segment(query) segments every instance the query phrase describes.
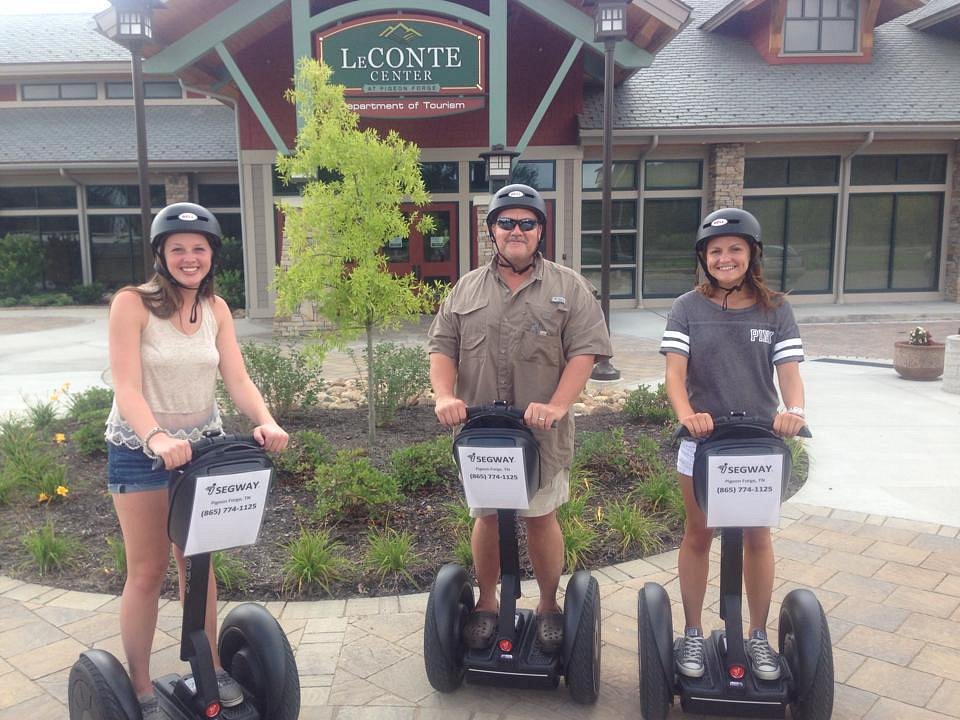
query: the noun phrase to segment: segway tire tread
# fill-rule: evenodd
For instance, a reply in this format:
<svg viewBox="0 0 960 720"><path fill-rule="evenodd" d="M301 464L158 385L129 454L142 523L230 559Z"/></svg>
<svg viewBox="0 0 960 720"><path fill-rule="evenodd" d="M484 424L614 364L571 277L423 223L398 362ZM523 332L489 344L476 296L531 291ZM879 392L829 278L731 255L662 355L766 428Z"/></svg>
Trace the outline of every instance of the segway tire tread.
<svg viewBox="0 0 960 720"><path fill-rule="evenodd" d="M448 658L440 641L434 608L435 595L432 591L429 596L426 612L424 630L424 656L426 673L431 686L440 692L449 693L460 687L463 682L465 670L462 666L458 666Z"/></svg>
<svg viewBox="0 0 960 720"><path fill-rule="evenodd" d="M791 715L796 720L829 720L832 715L834 696L834 677L831 642L829 628L826 617L821 610L820 617L820 647L818 655L816 668L810 688L805 697L797 698L791 705Z"/></svg>
<svg viewBox="0 0 960 720"><path fill-rule="evenodd" d="M599 696L599 680L594 681L595 673L599 675L599 668L594 667L600 663L599 651L595 651L594 634L600 631L595 619L600 614L598 584L595 578L590 578L584 600L582 613L565 671L565 677L572 699L579 704L594 704Z"/></svg>
<svg viewBox="0 0 960 720"><path fill-rule="evenodd" d="M114 689L93 661L81 655L71 668L68 685L73 692L75 683L83 682L87 684L92 696L99 698L99 709L95 706L83 707L76 707L74 693L71 692L69 712L71 718L77 717L88 718L92 720L136 720L128 717L115 693ZM101 710L98 715L91 712L97 709Z"/></svg>
<svg viewBox="0 0 960 720"><path fill-rule="evenodd" d="M640 604L638 639L640 659L638 663L641 713L644 720L664 720L669 712L672 696L672 690L665 675L656 642L650 616L646 609L645 597Z"/></svg>
<svg viewBox="0 0 960 720"><path fill-rule="evenodd" d="M281 634L285 664L285 677L284 686L278 699L275 711L267 715L265 720L297 720L300 715L300 692L299 675L293 651L285 634Z"/></svg>

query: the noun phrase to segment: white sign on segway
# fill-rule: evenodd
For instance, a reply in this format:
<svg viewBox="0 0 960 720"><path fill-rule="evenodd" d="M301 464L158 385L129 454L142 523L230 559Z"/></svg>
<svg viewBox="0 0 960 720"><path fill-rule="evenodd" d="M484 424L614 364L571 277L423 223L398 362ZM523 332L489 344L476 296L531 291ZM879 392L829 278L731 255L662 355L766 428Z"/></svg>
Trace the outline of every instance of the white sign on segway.
<svg viewBox="0 0 960 720"><path fill-rule="evenodd" d="M252 471L221 475L197 477L188 535L183 554L188 556L252 544L256 541L262 521L271 472L268 468Z"/></svg>
<svg viewBox="0 0 960 720"><path fill-rule="evenodd" d="M712 528L725 527L772 527L779 523L783 469L783 456L778 454L768 455L712 455L707 458L707 526Z"/></svg>
<svg viewBox="0 0 960 720"><path fill-rule="evenodd" d="M461 447L457 448L462 479L468 506L472 508L527 509L529 505L523 452L522 448Z"/></svg>

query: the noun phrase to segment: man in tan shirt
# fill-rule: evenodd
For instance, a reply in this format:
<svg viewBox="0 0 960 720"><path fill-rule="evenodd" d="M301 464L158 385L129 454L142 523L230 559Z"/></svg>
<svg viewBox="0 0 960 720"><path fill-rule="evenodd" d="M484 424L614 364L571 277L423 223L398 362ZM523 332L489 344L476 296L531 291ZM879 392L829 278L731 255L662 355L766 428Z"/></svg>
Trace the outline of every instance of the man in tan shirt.
<svg viewBox="0 0 960 720"><path fill-rule="evenodd" d="M555 510L569 498L569 474L574 444L574 419L568 411L585 386L596 361L612 355L612 347L599 304L581 274L543 258L539 250L546 224L546 205L536 190L525 185L508 185L497 192L491 202L486 220L496 252L490 264L463 275L443 303L429 330L430 378L436 397L436 415L443 426L454 427L466 421L466 406L486 405L500 399L525 410L524 421L532 429L541 449L541 490L531 499L529 509L518 512L526 521L529 557L539 586L538 635L545 651L560 647L563 624L556 595L563 566L563 540ZM500 574L497 514L494 509L472 508L470 513L476 518L472 538L472 550L480 592L475 611L467 620L463 636L470 647L487 647L494 638L498 606L495 589Z"/></svg>

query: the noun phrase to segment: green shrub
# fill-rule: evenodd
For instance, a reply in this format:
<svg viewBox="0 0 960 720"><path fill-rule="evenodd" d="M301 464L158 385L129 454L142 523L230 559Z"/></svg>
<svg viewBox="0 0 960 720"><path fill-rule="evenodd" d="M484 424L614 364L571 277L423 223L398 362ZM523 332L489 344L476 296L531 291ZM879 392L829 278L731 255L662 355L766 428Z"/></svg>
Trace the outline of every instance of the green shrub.
<svg viewBox="0 0 960 720"><path fill-rule="evenodd" d="M95 408L83 412L78 418L79 427L72 434L71 440L77 444L80 451L86 455L105 454L107 449L104 434L106 420L110 412L109 408Z"/></svg>
<svg viewBox="0 0 960 720"><path fill-rule="evenodd" d="M276 464L279 469L295 475L306 473L312 476L319 465L331 462L335 457L335 449L326 437L317 431L303 430L292 433L288 446L276 457Z"/></svg>
<svg viewBox="0 0 960 720"><path fill-rule="evenodd" d="M0 296L20 297L33 292L39 285L42 279L43 248L38 238L28 234L8 234L0 239Z"/></svg>
<svg viewBox="0 0 960 720"><path fill-rule="evenodd" d="M413 536L407 532L400 532L391 528L372 528L368 534L368 540L369 546L366 555L365 564L379 579L381 583L385 582L388 576L396 579L402 577L415 586L417 585L410 571L414 567L423 563L422 557L414 550Z"/></svg>
<svg viewBox="0 0 960 720"><path fill-rule="evenodd" d="M300 536L292 542L284 546L288 554L284 567L283 589L295 588L296 594L317 587L330 595L330 584L343 578L349 563L342 553L343 547L341 543L330 538L328 530L314 531L301 530Z"/></svg>
<svg viewBox="0 0 960 720"><path fill-rule="evenodd" d="M585 566L587 557L596 542L597 534L594 528L575 517L567 518L560 522L560 527L564 542L564 557L566 572L572 572L579 567Z"/></svg>
<svg viewBox="0 0 960 720"><path fill-rule="evenodd" d="M676 420L675 416L666 393L665 385L661 382L654 391L647 385L641 385L629 394L624 405L623 412L633 420L661 424Z"/></svg>
<svg viewBox="0 0 960 720"><path fill-rule="evenodd" d="M66 306L73 305L74 301L72 296L65 293L36 293L21 298L22 303L29 306L37 307L60 306Z"/></svg>
<svg viewBox="0 0 960 720"><path fill-rule="evenodd" d="M373 366L375 381L376 422L378 426L391 422L398 408L406 405L410 399L417 396L429 387L429 360L424 348L404 346L389 342L381 342L374 349L374 361ZM362 390L366 394L366 386L362 384Z"/></svg>
<svg viewBox="0 0 960 720"><path fill-rule="evenodd" d="M92 410L110 410L113 402L113 392L110 388L102 387L91 387L79 393L67 393L67 416L77 421L86 413Z"/></svg>
<svg viewBox="0 0 960 720"><path fill-rule="evenodd" d="M45 433L53 424L57 420L58 414L56 402L58 396L55 393L50 400L46 401L37 399L33 400L24 400L26 407L26 416L31 427L39 433Z"/></svg>
<svg viewBox="0 0 960 720"><path fill-rule="evenodd" d="M592 495L592 491L588 488L579 488L571 486L568 501L556 509L557 518L561 525L568 520L582 520L586 512L588 502Z"/></svg>
<svg viewBox="0 0 960 720"><path fill-rule="evenodd" d="M651 516L644 513L637 505L627 502L613 502L608 505L604 514L605 521L610 530L620 543L622 554L626 554L630 547L635 545L645 556L660 546L659 537L666 529L663 523Z"/></svg>
<svg viewBox="0 0 960 720"><path fill-rule="evenodd" d="M66 467L56 460L49 445L43 443L34 431L15 419L9 419L0 424L0 454L4 460L0 470L3 484L9 488L22 488L31 493L41 501L50 501L66 495Z"/></svg>
<svg viewBox="0 0 960 720"><path fill-rule="evenodd" d="M0 297L0 307L11 307L18 306L19 302L18 298L14 297Z"/></svg>
<svg viewBox="0 0 960 720"><path fill-rule="evenodd" d="M662 464L640 482L633 494L637 498L641 499L655 512L661 513L669 523L682 522L685 518L685 508L676 473Z"/></svg>
<svg viewBox="0 0 960 720"><path fill-rule="evenodd" d="M245 282L244 275L242 270L221 270L216 275L215 283L216 291L223 299L232 310L237 309L245 309L246 305L245 290Z"/></svg>
<svg viewBox="0 0 960 720"><path fill-rule="evenodd" d="M69 292L76 303L83 305L99 305L104 303L107 292L106 286L100 282L96 281L89 284L77 284L71 287Z"/></svg>
<svg viewBox="0 0 960 720"><path fill-rule="evenodd" d="M249 577L249 573L245 568L242 562L234 556L221 551L217 551L212 554L211 560L213 564L215 578L218 584L227 591L231 591L239 588L244 581Z"/></svg>
<svg viewBox="0 0 960 720"><path fill-rule="evenodd" d="M318 371L312 367L306 355L291 347L285 351L276 344L258 344L249 342L242 344L241 348L247 371L252 381L259 389L272 414L279 420L287 416L293 409L313 407L316 403L323 383ZM218 384L218 400L224 411L230 414L236 414L236 410L221 380Z"/></svg>
<svg viewBox="0 0 960 720"><path fill-rule="evenodd" d="M52 523L48 522L42 527L28 532L22 540L23 545L42 576L51 570L59 571L72 564L81 546L78 540L71 537L57 534Z"/></svg>
<svg viewBox="0 0 960 720"><path fill-rule="evenodd" d="M396 479L376 469L365 455L364 450L338 450L334 463L319 465L310 486L317 493L316 512L320 518L362 515L379 516L392 504L402 499Z"/></svg>
<svg viewBox="0 0 960 720"><path fill-rule="evenodd" d="M809 470L809 456L807 453L802 439L798 437L793 437L784 439L791 454L792 476L799 484L805 483Z"/></svg>
<svg viewBox="0 0 960 720"><path fill-rule="evenodd" d="M393 476L397 479L400 489L405 492L414 491L422 487L446 483L456 479L457 469L452 454L452 438L448 435L441 435L430 441L420 442L393 452L390 458Z"/></svg>
<svg viewBox="0 0 960 720"><path fill-rule="evenodd" d="M108 552L114 570L118 576L125 576L127 569L125 546L122 538L115 536L107 537Z"/></svg>
<svg viewBox="0 0 960 720"><path fill-rule="evenodd" d="M475 519L471 517L469 508L463 500L457 501L446 503L447 514L445 518L440 522L455 535L471 535Z"/></svg>
<svg viewBox="0 0 960 720"><path fill-rule="evenodd" d="M584 432L580 435L578 448L575 452L573 463L575 467L588 469L600 476L611 474L620 477L629 477L633 472L632 457L625 444L623 428L617 428L606 432Z"/></svg>
<svg viewBox="0 0 960 720"><path fill-rule="evenodd" d="M461 535L456 536L453 552L455 561L459 564L465 567L470 567L473 563L471 539L470 535Z"/></svg>

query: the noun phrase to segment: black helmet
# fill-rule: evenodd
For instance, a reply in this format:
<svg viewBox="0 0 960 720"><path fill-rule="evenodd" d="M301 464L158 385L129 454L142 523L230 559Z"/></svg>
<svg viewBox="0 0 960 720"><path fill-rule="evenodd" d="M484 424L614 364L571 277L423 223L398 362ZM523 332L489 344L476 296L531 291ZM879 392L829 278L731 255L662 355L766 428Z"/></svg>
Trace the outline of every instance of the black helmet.
<svg viewBox="0 0 960 720"><path fill-rule="evenodd" d="M746 239L758 247L758 254L762 255L761 228L759 222L754 215L744 210L735 208L721 208L707 215L700 224L696 239L695 250L699 256L709 239L720 236L738 236Z"/></svg>
<svg viewBox="0 0 960 720"><path fill-rule="evenodd" d="M159 259L162 255L162 244L166 237L179 232L203 234L207 238L215 255L219 251L221 244L221 231L219 223L213 213L199 205L187 202L181 202L169 205L159 212L152 222L150 232L151 244L154 255Z"/></svg>
<svg viewBox="0 0 960 720"><path fill-rule="evenodd" d="M545 203L538 191L528 185L520 184L511 184L499 189L491 200L486 218L486 223L492 234L492 226L499 213L507 208L524 208L533 211L537 217L542 227L542 230L545 234L547 216Z"/></svg>

